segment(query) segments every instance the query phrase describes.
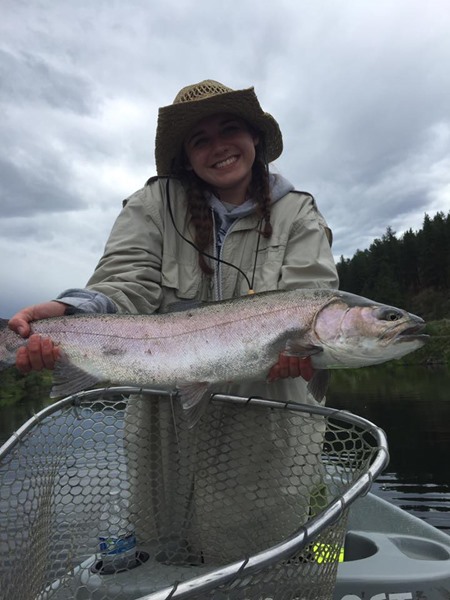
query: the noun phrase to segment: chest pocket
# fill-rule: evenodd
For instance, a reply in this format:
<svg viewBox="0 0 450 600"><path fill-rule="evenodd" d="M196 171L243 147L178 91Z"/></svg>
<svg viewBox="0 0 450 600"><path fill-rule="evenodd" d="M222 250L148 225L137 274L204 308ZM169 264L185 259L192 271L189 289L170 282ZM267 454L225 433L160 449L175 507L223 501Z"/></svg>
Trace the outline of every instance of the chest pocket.
<svg viewBox="0 0 450 600"><path fill-rule="evenodd" d="M172 294L177 298L181 299L193 299L198 298L201 286L202 277L197 262L197 257L194 250L191 254L187 248L185 254L181 253L177 256L170 252L163 253L161 280L162 286L171 290Z"/></svg>
<svg viewBox="0 0 450 600"><path fill-rule="evenodd" d="M197 264L197 259L195 256L193 261L186 257L182 258L167 254L163 256L161 275L161 282L163 287L171 289L173 294L181 300L191 300L197 297L200 289L201 281L201 277L200 270Z"/></svg>
<svg viewBox="0 0 450 600"><path fill-rule="evenodd" d="M256 264L254 254L246 270L249 280L253 282L253 289L257 292L276 290L281 276L281 271L286 250L287 240L282 238L266 240L262 237L256 256ZM245 289L240 291L245 294Z"/></svg>

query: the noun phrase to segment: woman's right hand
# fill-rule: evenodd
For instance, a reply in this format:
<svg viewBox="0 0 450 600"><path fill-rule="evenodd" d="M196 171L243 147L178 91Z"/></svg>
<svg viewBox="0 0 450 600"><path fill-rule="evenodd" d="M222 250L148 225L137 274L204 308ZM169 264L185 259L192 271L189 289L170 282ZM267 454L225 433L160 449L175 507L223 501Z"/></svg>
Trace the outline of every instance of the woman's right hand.
<svg viewBox="0 0 450 600"><path fill-rule="evenodd" d="M25 338L29 337L27 345L20 348L17 353L16 358L16 366L18 370L25 374L33 370L53 369L56 361L60 355L59 348L53 343L51 339L37 334L30 335L31 331L30 322L41 319L54 317L63 316L67 305L57 301L50 301L25 308L14 315L10 320L8 324L11 329L20 335Z"/></svg>

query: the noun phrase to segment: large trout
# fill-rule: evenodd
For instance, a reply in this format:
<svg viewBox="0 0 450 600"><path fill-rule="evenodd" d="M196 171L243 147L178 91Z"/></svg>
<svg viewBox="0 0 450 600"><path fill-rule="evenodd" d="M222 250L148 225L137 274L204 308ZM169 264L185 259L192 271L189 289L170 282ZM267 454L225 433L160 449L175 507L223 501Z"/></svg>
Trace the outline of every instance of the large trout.
<svg viewBox="0 0 450 600"><path fill-rule="evenodd" d="M360 367L384 362L404 355L422 346L428 337L422 333L425 325L422 319L405 311L345 292L327 289L299 289L294 291L268 292L200 306L177 312L149 315L78 315L39 320L32 323L32 331L51 338L61 349L61 357L55 369L51 397L69 395L102 382L120 385L152 386L163 389L177 389L184 409L192 411L208 398L210 386L222 383L249 380L264 380L282 352L301 357L310 356L316 373L308 387L317 400L324 396L327 383L327 369ZM17 349L27 342L7 328L7 321L0 319L0 369L14 364Z"/></svg>

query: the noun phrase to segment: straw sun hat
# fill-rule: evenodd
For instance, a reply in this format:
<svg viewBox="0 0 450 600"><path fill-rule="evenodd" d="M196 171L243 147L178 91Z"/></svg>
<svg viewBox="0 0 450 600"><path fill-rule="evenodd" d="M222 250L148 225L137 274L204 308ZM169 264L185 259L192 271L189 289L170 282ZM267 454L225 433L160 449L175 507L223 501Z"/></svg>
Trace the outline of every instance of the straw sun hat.
<svg viewBox="0 0 450 600"><path fill-rule="evenodd" d="M174 173L181 165L176 163L180 157L184 140L191 129L199 120L217 113L230 113L243 119L252 126L263 137L265 152L265 158L268 163L279 157L283 148L281 131L277 122L270 114L263 111L258 100L253 88L238 90L233 90L218 82L211 80L206 80L199 83L184 87L177 95L172 104L159 109L155 148L155 153L157 172L159 176L166 176Z"/></svg>

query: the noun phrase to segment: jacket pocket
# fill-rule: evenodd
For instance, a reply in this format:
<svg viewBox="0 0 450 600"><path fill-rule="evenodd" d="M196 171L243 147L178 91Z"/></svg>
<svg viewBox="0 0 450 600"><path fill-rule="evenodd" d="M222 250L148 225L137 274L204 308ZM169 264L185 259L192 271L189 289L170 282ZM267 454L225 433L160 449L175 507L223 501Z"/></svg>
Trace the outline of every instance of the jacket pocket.
<svg viewBox="0 0 450 600"><path fill-rule="evenodd" d="M200 270L196 262L193 262L190 256L177 260L174 256L164 255L162 263L161 283L164 288L169 288L175 297L181 300L186 299L194 299L198 297L201 284L201 275Z"/></svg>
<svg viewBox="0 0 450 600"><path fill-rule="evenodd" d="M258 292L274 290L278 289L278 284L281 277L281 271L286 250L286 243L270 243L270 239L267 245L259 250L256 259L256 264L253 262L247 272L248 277L253 283L253 289Z"/></svg>

